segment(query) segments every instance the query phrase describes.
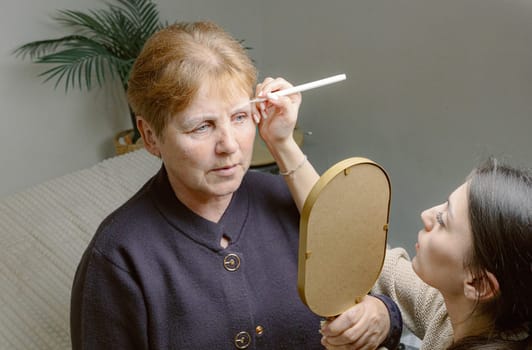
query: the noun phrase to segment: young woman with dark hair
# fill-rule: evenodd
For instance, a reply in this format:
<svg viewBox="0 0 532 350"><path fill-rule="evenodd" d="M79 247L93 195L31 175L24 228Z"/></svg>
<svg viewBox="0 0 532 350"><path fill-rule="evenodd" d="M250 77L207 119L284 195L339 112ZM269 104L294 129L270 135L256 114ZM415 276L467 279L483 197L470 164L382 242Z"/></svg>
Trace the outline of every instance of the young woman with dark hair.
<svg viewBox="0 0 532 350"><path fill-rule="evenodd" d="M468 320L483 319L479 324L479 331L456 341L448 349L532 349L531 327L532 307L531 291L532 287L532 178L531 172L497 164L496 159L491 159L486 163L474 170L468 181L468 216L470 224L472 241L471 249L465 260L465 267L470 271L472 280L478 284L474 307ZM483 294L489 297L483 298Z"/></svg>
<svg viewBox="0 0 532 350"><path fill-rule="evenodd" d="M422 340L421 349L441 349L456 350L487 349L522 350L532 349L531 325L532 321L532 175L531 169L520 169L498 163L496 159L490 159L470 173L465 183L456 189L444 203L423 211L421 217L423 228L419 233L416 245L416 256L410 261L405 249L397 248L388 250L382 273L373 291L388 295L399 305L405 325ZM335 320L322 328L322 343L329 349L358 349L362 347L350 346L352 330L360 325ZM353 316L365 306L361 303L349 311Z"/></svg>

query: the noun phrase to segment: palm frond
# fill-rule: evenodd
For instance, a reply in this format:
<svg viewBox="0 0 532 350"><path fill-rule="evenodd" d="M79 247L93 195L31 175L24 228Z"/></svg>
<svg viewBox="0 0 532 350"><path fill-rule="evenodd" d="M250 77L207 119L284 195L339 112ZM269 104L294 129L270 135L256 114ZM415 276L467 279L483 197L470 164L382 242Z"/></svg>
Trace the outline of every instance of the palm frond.
<svg viewBox="0 0 532 350"><path fill-rule="evenodd" d="M71 27L84 36L89 37L103 45L108 46L113 45L112 37L116 28L113 32L113 24L114 18L110 18L108 10L90 10L87 14L79 11L61 10L55 19L66 26Z"/></svg>
<svg viewBox="0 0 532 350"><path fill-rule="evenodd" d="M107 15L111 18L110 23L109 32L111 33L109 36L111 46L117 56L122 58L131 57L136 57L140 51L135 50L136 45L139 40L138 36L136 34L137 29L134 26L122 12L115 10Z"/></svg>
<svg viewBox="0 0 532 350"><path fill-rule="evenodd" d="M159 18L159 13L155 3L151 1L141 0L117 0L117 2L123 6L121 7L111 5L114 9L120 10L125 9L124 14L129 20L133 27L139 30L145 35L145 39L156 31L160 27Z"/></svg>
<svg viewBox="0 0 532 350"><path fill-rule="evenodd" d="M112 79L118 75L121 79L124 75L123 71L131 68L131 61L118 59L113 55L104 46L88 39L78 42L72 42L65 45L65 49L40 57L35 62L42 63L54 64L55 66L41 73L40 76L45 77L45 82L56 78L55 88L59 83L64 82L66 91L76 86L81 90L84 86L88 91L93 87L92 80L94 74L99 87L108 79Z"/></svg>
<svg viewBox="0 0 532 350"><path fill-rule="evenodd" d="M155 32L162 27L159 18L159 13L155 5L152 1L142 0L116 0L122 6L110 5L110 12L114 15L114 19L113 23L117 26L117 33L122 34L116 37L116 43L121 43L125 40L128 49L125 53L126 56L137 57L145 41Z"/></svg>
<svg viewBox="0 0 532 350"><path fill-rule="evenodd" d="M72 27L74 30L83 32L92 33L101 33L105 30L101 27L101 21L98 20L98 11L90 10L86 13L80 11L74 10L57 10L58 14L52 18L57 21L57 22L67 27Z"/></svg>
<svg viewBox="0 0 532 350"><path fill-rule="evenodd" d="M59 10L53 18L59 23L71 29L74 33L59 38L35 41L23 45L12 51L15 55L24 58L28 56L36 63L51 64L55 66L39 74L47 81L55 80L55 88L61 83L65 84L65 91L75 87L91 89L95 82L100 87L109 79L119 77L124 88L127 89L127 83L132 65L147 39L156 31L162 27L156 5L152 0L115 0L116 4L107 3L106 9L90 10L86 12L71 10Z"/></svg>
<svg viewBox="0 0 532 350"><path fill-rule="evenodd" d="M78 35L68 35L60 38L53 39L34 41L23 45L15 49L13 52L16 56L24 59L29 56L29 58L33 60L38 57L46 55L49 53L56 51L61 47L70 42L86 39L82 36Z"/></svg>

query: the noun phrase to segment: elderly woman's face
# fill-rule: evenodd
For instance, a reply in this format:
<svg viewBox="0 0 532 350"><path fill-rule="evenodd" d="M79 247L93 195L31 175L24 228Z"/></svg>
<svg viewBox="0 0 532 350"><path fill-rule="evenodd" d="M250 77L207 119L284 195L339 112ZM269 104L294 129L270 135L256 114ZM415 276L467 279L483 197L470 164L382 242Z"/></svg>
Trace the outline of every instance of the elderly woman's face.
<svg viewBox="0 0 532 350"><path fill-rule="evenodd" d="M223 96L212 88L204 87L199 89L198 94L189 107L171 120L163 132L159 146L160 153L165 165L173 188L181 199L192 198L197 201L206 201L225 196L231 195L240 186L242 179L250 164L251 160L256 129L251 113L251 105L249 101L249 95L244 92L234 93L231 97Z"/></svg>
<svg viewBox="0 0 532 350"><path fill-rule="evenodd" d="M424 227L419 233L416 245L416 255L412 261L413 270L428 284L438 289L445 295L457 294L463 293L464 287L464 282L468 277L468 272L464 267L464 261L471 248L472 239L469 221L467 195L468 185L466 182L453 192L446 202L422 212L421 217Z"/></svg>

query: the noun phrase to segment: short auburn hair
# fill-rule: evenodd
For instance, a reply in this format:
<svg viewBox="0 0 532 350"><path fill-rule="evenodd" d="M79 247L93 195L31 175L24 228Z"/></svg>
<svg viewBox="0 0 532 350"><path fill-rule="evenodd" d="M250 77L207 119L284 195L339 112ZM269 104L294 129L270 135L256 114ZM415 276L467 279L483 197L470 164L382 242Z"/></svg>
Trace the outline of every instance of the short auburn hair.
<svg viewBox="0 0 532 350"><path fill-rule="evenodd" d="M225 90L228 96L235 93L235 88L252 96L257 77L257 71L242 44L213 22L179 22L160 30L147 40L132 68L127 90L128 100L135 114L142 117L153 127L156 134L160 136L171 118L187 108L192 102L201 86L205 84Z"/></svg>

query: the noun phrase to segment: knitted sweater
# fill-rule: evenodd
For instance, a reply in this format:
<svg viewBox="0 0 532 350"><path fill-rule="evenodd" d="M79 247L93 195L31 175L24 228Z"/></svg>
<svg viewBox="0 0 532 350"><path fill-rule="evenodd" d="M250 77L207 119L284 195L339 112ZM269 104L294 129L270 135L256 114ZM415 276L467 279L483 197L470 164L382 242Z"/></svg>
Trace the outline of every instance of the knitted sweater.
<svg viewBox="0 0 532 350"><path fill-rule="evenodd" d="M401 248L388 249L381 274L372 291L374 293L379 293L390 296L397 304L401 311L404 323L409 330L422 340L421 350L444 350L452 343L452 328L443 299L438 290L429 286L421 280L413 270L410 259L406 251Z"/></svg>

